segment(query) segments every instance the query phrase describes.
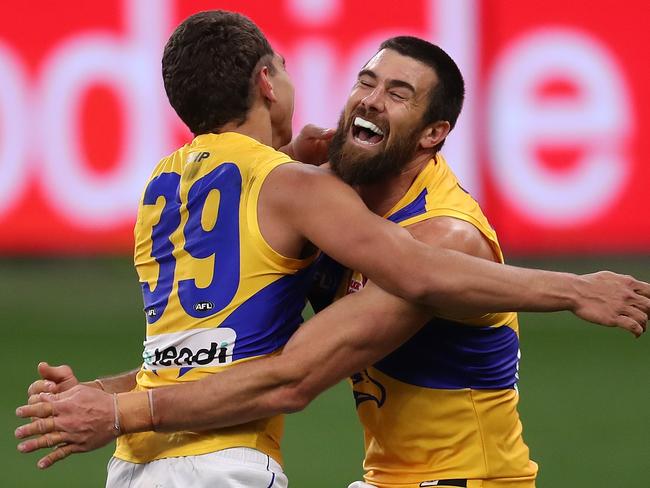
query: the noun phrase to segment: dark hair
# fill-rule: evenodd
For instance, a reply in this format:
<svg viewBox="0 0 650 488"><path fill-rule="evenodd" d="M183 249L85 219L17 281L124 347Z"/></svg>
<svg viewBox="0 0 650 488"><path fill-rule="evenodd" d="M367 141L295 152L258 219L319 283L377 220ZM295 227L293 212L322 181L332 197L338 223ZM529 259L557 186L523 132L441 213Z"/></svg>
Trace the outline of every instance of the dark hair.
<svg viewBox="0 0 650 488"><path fill-rule="evenodd" d="M410 57L425 64L433 69L438 78L438 82L430 94L429 105L423 117L423 125L427 125L440 120L448 121L453 130L462 108L465 91L463 77L458 67L451 57L440 47L419 38L408 36L399 36L388 39L381 44L380 49L391 49L402 55ZM435 152L442 147L444 139L434 148Z"/></svg>
<svg viewBox="0 0 650 488"><path fill-rule="evenodd" d="M265 65L273 72L272 60L273 50L262 32L249 18L236 13L218 10L197 13L189 17L176 28L166 44L162 60L162 71L165 90L170 103L178 115L195 135L211 132L230 122L244 123L252 102L251 89L253 75L257 73L257 65Z"/></svg>

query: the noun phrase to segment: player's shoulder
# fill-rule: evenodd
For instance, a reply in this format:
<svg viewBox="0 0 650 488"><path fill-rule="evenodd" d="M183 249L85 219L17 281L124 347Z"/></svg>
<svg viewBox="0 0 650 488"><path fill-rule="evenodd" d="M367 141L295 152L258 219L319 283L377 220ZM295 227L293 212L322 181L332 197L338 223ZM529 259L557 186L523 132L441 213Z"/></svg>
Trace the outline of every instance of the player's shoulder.
<svg viewBox="0 0 650 488"><path fill-rule="evenodd" d="M292 162L275 167L267 176L261 190L260 197L264 203L276 209L283 214L296 216L299 220L316 214L333 219L348 214L363 205L357 193L329 170L296 162Z"/></svg>
<svg viewBox="0 0 650 488"><path fill-rule="evenodd" d="M330 169L301 163L296 161L291 161L274 169L270 176L283 186L293 188L297 190L303 190L315 187L327 187L342 188L350 190L352 189L339 179Z"/></svg>
<svg viewBox="0 0 650 488"><path fill-rule="evenodd" d="M147 180L149 182L166 173L175 173L180 174L182 171L183 162L185 155L185 151L188 146L186 143L185 145L162 157L155 165L151 171Z"/></svg>
<svg viewBox="0 0 650 488"><path fill-rule="evenodd" d="M472 224L463 220L454 217L442 215L430 218L410 225L405 228L415 237L423 241L431 240L450 239L455 240L459 239L464 240L470 240L481 236L481 232Z"/></svg>
<svg viewBox="0 0 650 488"><path fill-rule="evenodd" d="M437 216L411 225L406 228L414 238L432 246L445 248L488 259L494 259L493 249L482 232L474 225L464 220L449 216Z"/></svg>
<svg viewBox="0 0 650 488"><path fill-rule="evenodd" d="M223 162L231 162L243 167L253 167L268 162L287 162L291 159L285 154L247 135L236 132L225 132L221 133L209 133L197 135L191 142L178 150L179 154L184 155L187 162L206 164L219 164Z"/></svg>

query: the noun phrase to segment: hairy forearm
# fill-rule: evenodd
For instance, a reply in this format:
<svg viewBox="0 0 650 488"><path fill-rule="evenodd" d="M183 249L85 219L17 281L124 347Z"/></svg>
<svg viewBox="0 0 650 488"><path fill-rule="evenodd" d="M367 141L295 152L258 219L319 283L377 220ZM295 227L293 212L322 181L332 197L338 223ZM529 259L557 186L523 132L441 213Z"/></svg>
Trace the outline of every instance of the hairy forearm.
<svg viewBox="0 0 650 488"><path fill-rule="evenodd" d="M631 277L608 272L601 272L578 276L573 274L518 268L495 263L493 250L475 228L453 219L433 218L409 227L409 232L418 240L429 245L427 256L421 259L402 255L403 265L400 270L416 286L421 286L420 290L415 290L415 302L431 303L436 315L448 317L465 317L489 313L511 311L523 311L542 312L568 310L587 321L611 327L622 327L638 337L645 329L650 302L650 286ZM436 266L437 272L422 273L422 269L429 270ZM422 281L413 279L416 272L422 277Z"/></svg>
<svg viewBox="0 0 650 488"><path fill-rule="evenodd" d="M152 416L145 415L136 430L176 431L181 430L202 430L226 427L282 413L289 413L303 409L315 396L351 374L379 360L406 340L426 321L431 312L388 294L374 285L369 285L362 292L347 296L314 317L296 332L281 354L239 364L196 382L155 389L152 393ZM147 401L145 392L126 394L140 396L141 405Z"/></svg>
<svg viewBox="0 0 650 488"><path fill-rule="evenodd" d="M327 339L319 333L323 327L314 323L305 325L280 355L243 363L199 381L182 385L156 389L153 393L153 425L155 431L201 430L227 427L270 416L302 410L321 392L368 363L359 364L359 360L363 360L363 353L350 344L345 344L334 337ZM319 335L318 345L305 346L313 335ZM182 410L177 407L184 404Z"/></svg>
<svg viewBox="0 0 650 488"><path fill-rule="evenodd" d="M436 262L437 272L430 274L421 289L416 292L417 302L430 305L438 312L446 314L457 312L478 314L507 311L519 311L542 312L565 310L574 310L582 289L582 278L574 274L522 268L501 264L470 256L451 250L430 248L433 254L430 263Z"/></svg>
<svg viewBox="0 0 650 488"><path fill-rule="evenodd" d="M448 249L433 247L415 239L405 230L385 221L375 221L371 231L364 231L358 214L356 220L348 215L348 228L360 229L352 236L351 232L344 234L338 229L331 228L324 233L320 233L324 224L317 226L310 222L305 224L308 228L306 233L311 242L317 242L323 251L345 266L360 272L386 290L409 301L430 307L447 315L455 311L462 311L464 315L508 311L544 311L573 310L577 299L580 279L577 275L511 267Z"/></svg>
<svg viewBox="0 0 650 488"><path fill-rule="evenodd" d="M152 396L152 416L153 430L167 432L183 430L205 430L225 427L300 409L293 405L295 378L293 373L283 366L283 362L277 356L244 363L222 373L218 373L199 381L176 386L154 389Z"/></svg>
<svg viewBox="0 0 650 488"><path fill-rule="evenodd" d="M136 384L136 376L139 370L139 368L133 370L110 376L98 378L94 380L81 383L84 385L98 388L110 393L120 393L132 391Z"/></svg>

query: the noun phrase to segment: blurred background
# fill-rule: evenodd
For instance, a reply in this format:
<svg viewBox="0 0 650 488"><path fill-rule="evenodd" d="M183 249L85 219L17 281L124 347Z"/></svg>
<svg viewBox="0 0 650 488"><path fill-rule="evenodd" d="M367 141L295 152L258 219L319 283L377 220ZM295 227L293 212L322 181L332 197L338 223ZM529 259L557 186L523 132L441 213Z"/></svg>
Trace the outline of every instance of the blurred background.
<svg viewBox="0 0 650 488"><path fill-rule="evenodd" d="M458 63L466 78L468 97L459 122L443 151L465 185L480 202L498 233L510 263L578 272L610 269L650 280L650 207L646 202L650 153L650 75L650 10L645 0L512 2L507 0L434 0L347 2L340 0L217 1L179 0L125 0L48 2L41 0L0 6L0 342L8 372L0 406L5 432L0 438L0 460L4 486L102 486L110 448L74 457L43 473L36 470L36 455L18 455L13 435L15 407L22 404L39 360L70 364L84 380L136 367L144 331L140 290L131 264L132 230L138 200L150 170L160 158L191 138L167 104L159 74L162 48L173 28L185 17L200 10L222 8L244 12L260 25L277 51L284 55L296 88L295 131L308 122L333 127L357 72L386 37L408 33L439 43ZM541 467L538 487L591 486L648 487L650 476L650 347L646 336L637 341L619 331L592 327L566 314L526 315L522 318L521 407L525 438ZM342 487L361 476L362 438L348 386L343 383L318 399L304 412L288 417L285 451L286 468L294 487Z"/></svg>

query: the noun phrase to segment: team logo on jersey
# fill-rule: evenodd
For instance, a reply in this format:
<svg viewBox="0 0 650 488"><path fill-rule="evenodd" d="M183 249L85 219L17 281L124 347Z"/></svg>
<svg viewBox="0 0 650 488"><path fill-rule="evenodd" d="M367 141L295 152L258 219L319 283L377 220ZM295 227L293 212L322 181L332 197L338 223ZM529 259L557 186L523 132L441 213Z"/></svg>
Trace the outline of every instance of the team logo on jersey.
<svg viewBox="0 0 650 488"><path fill-rule="evenodd" d="M362 371L351 376L353 390L356 406L357 408L362 403L368 401L372 401L376 403L378 407L382 407L386 398L386 391L384 386L378 381L370 376L367 370Z"/></svg>
<svg viewBox="0 0 650 488"><path fill-rule="evenodd" d="M210 157L210 153L206 151L201 151L199 152L192 152L188 154L186 161L188 163L199 163L205 159L209 158Z"/></svg>
<svg viewBox="0 0 650 488"><path fill-rule="evenodd" d="M154 370L165 368L183 368L219 366L232 362L232 356L235 344L236 333L233 329L216 327L208 329L196 329L175 333L161 334L149 337L144 343L143 361L145 369Z"/></svg>

